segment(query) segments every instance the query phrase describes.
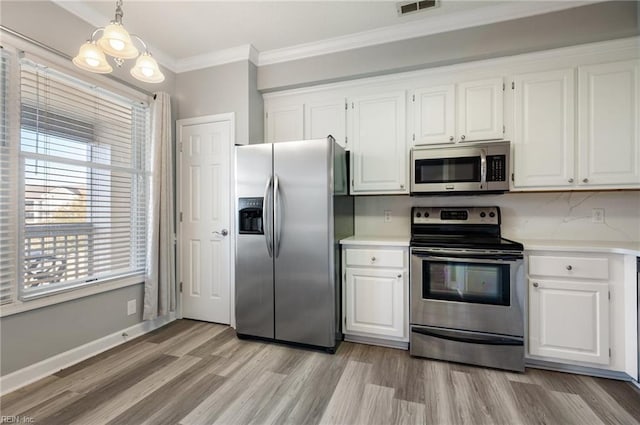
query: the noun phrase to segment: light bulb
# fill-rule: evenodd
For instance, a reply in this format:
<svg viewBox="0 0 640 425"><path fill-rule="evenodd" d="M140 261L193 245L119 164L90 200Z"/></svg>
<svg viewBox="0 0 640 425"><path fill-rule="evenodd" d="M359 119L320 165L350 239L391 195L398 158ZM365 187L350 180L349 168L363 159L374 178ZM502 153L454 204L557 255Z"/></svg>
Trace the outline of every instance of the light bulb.
<svg viewBox="0 0 640 425"><path fill-rule="evenodd" d="M154 73L154 69L149 67L145 67L147 66L141 68L141 72L147 77L151 77Z"/></svg>
<svg viewBox="0 0 640 425"><path fill-rule="evenodd" d="M114 49L118 51L124 50L125 44L122 40L114 39L109 39L109 45Z"/></svg>
<svg viewBox="0 0 640 425"><path fill-rule="evenodd" d="M90 57L85 57L84 60L86 64L92 67L96 67L100 65L100 60L96 58Z"/></svg>

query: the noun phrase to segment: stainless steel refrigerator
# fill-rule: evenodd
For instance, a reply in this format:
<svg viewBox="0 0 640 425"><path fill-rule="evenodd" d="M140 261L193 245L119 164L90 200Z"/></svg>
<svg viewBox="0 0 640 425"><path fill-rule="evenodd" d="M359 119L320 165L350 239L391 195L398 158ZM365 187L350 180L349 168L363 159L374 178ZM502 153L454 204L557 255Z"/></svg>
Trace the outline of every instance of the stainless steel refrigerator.
<svg viewBox="0 0 640 425"><path fill-rule="evenodd" d="M347 154L332 138L240 146L236 147L236 243L235 296L237 333L239 337L257 337L318 347L333 352L342 338L340 322L341 311L340 260L339 240L353 234L353 198L348 195Z"/></svg>

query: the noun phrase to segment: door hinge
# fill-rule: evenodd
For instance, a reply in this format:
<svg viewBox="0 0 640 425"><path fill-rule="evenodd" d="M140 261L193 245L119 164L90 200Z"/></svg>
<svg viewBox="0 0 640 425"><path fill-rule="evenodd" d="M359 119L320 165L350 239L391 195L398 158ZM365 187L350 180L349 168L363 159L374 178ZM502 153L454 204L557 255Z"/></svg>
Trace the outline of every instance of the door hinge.
<svg viewBox="0 0 640 425"><path fill-rule="evenodd" d="M514 173L511 173L511 178L512 182L516 181L514 179Z"/></svg>
<svg viewBox="0 0 640 425"><path fill-rule="evenodd" d="M415 141L415 133L413 133L412 138L413 141Z"/></svg>
<svg viewBox="0 0 640 425"><path fill-rule="evenodd" d="M415 94L413 94L412 97L412 102L415 102Z"/></svg>
<svg viewBox="0 0 640 425"><path fill-rule="evenodd" d="M179 215L179 221L182 222L183 220L183 212L180 212Z"/></svg>
<svg viewBox="0 0 640 425"><path fill-rule="evenodd" d="M352 189L354 186L354 181L352 178L351 183Z"/></svg>
<svg viewBox="0 0 640 425"><path fill-rule="evenodd" d="M349 137L345 136L345 144L349 143L348 142L348 138Z"/></svg>
<svg viewBox="0 0 640 425"><path fill-rule="evenodd" d="M354 102L351 103L352 109L354 109Z"/></svg>
<svg viewBox="0 0 640 425"><path fill-rule="evenodd" d="M504 92L505 90L505 84L504 81L502 86L504 87L502 87Z"/></svg>
<svg viewBox="0 0 640 425"><path fill-rule="evenodd" d="M608 300L611 300L611 294L609 290L608 293Z"/></svg>
<svg viewBox="0 0 640 425"><path fill-rule="evenodd" d="M179 287L179 292L182 293L183 291L183 282L180 282Z"/></svg>
<svg viewBox="0 0 640 425"><path fill-rule="evenodd" d="M513 91L514 88L515 90L515 81L512 81L511 87Z"/></svg>
<svg viewBox="0 0 640 425"><path fill-rule="evenodd" d="M179 144L179 152L183 152L183 144L181 141Z"/></svg>
<svg viewBox="0 0 640 425"><path fill-rule="evenodd" d="M345 110L348 110L348 104L349 103L345 102Z"/></svg>
<svg viewBox="0 0 640 425"><path fill-rule="evenodd" d="M506 130L505 126L503 124L503 134L505 134Z"/></svg>
<svg viewBox="0 0 640 425"><path fill-rule="evenodd" d="M613 356L612 355L612 351L610 347L608 351L609 353L609 357Z"/></svg>

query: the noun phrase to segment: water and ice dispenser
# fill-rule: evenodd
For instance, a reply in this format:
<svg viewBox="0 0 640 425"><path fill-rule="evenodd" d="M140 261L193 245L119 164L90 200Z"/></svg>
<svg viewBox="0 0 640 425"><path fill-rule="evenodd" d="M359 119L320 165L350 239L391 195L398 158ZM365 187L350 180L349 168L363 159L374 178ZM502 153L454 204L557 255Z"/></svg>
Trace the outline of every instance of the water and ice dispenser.
<svg viewBox="0 0 640 425"><path fill-rule="evenodd" d="M238 212L239 234L264 234L262 216L263 218L263 197L257 198L238 198Z"/></svg>

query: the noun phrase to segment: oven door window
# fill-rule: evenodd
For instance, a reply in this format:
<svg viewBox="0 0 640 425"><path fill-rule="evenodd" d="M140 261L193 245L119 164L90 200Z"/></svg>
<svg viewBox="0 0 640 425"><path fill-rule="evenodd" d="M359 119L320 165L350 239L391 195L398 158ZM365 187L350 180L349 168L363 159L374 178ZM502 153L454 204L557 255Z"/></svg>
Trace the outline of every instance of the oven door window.
<svg viewBox="0 0 640 425"><path fill-rule="evenodd" d="M510 264L490 264L437 261L423 261L423 298L484 304L503 305L510 306Z"/></svg>
<svg viewBox="0 0 640 425"><path fill-rule="evenodd" d="M471 156L469 157L430 159L421 159L415 161L415 184L438 183L448 183L481 182L481 161L479 156Z"/></svg>

